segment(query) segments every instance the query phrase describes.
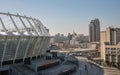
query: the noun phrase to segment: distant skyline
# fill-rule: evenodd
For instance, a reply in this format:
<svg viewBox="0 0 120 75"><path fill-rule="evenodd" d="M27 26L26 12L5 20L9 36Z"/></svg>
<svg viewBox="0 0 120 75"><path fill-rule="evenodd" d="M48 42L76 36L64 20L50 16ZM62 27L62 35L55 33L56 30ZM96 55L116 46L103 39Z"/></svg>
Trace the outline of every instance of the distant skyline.
<svg viewBox="0 0 120 75"><path fill-rule="evenodd" d="M46 27L50 29L50 34L53 35L59 33L67 35L69 31L71 33L74 31L79 34L83 34L88 35L89 31L89 26L90 21L96 18L97 18L100 20L100 24L101 30L106 30L104 29L108 26L120 27L120 0L0 0L0 12L3 12L18 13L22 15L25 15L35 17L41 20L41 21Z"/></svg>

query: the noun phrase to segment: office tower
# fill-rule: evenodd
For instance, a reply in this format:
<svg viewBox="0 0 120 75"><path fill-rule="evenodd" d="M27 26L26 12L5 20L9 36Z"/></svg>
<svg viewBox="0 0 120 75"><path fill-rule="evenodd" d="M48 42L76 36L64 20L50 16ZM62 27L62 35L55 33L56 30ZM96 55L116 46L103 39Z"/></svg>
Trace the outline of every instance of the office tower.
<svg viewBox="0 0 120 75"><path fill-rule="evenodd" d="M99 19L96 18L95 20L91 20L90 24L89 25L89 41L92 42L99 42L100 40L100 24Z"/></svg>

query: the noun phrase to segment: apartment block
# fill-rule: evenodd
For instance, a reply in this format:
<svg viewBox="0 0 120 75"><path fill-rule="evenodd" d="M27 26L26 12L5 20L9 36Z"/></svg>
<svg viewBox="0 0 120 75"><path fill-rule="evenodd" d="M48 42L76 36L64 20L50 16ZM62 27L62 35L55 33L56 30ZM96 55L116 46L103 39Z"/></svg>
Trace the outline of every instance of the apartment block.
<svg viewBox="0 0 120 75"><path fill-rule="evenodd" d="M103 60L105 62L109 65L119 66L118 67L120 66L120 28L117 28L109 27L107 28L106 29L106 30L101 32L100 35L100 40L101 38L100 42L101 56L101 57Z"/></svg>

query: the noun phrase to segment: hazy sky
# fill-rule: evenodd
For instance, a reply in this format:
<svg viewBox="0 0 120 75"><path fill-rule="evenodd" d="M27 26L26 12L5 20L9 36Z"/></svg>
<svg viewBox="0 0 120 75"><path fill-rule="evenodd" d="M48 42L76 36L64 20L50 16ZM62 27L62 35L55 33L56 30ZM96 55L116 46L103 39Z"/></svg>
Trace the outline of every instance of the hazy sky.
<svg viewBox="0 0 120 75"><path fill-rule="evenodd" d="M120 28L120 0L0 0L0 12L5 12L16 13L14 14L18 13L22 15L25 15L35 17L41 20L42 22L46 27L50 29L50 34L53 35L57 33L61 33L66 34L69 32L73 33L73 29L76 33L80 34L84 34L87 35L88 33L88 27L89 23L92 19L99 18L101 25L101 30L104 30L106 26L113 26L117 27L118 25Z"/></svg>

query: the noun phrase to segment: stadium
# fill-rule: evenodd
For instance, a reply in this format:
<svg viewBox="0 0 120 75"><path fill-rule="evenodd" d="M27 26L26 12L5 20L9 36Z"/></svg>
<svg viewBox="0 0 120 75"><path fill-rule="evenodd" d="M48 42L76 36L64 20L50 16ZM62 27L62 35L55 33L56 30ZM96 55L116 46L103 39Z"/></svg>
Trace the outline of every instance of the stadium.
<svg viewBox="0 0 120 75"><path fill-rule="evenodd" d="M50 37L49 30L42 24L40 20L35 18L24 16L18 15L20 14L2 13L0 11L0 75L68 75L71 73L75 72L78 64L78 60L75 58L71 56L67 57L64 55L60 53L52 52L47 52L49 49L49 45Z"/></svg>
<svg viewBox="0 0 120 75"><path fill-rule="evenodd" d="M9 65L23 62L29 59L32 60L36 59L40 57L45 54L46 51L45 51L48 45L50 39L49 30L44 26L43 25L40 20L39 20L35 18L24 16L22 16L18 14L4 13L0 12L0 65L1 63L0 67L0 71L1 71L7 68L8 66Z"/></svg>

